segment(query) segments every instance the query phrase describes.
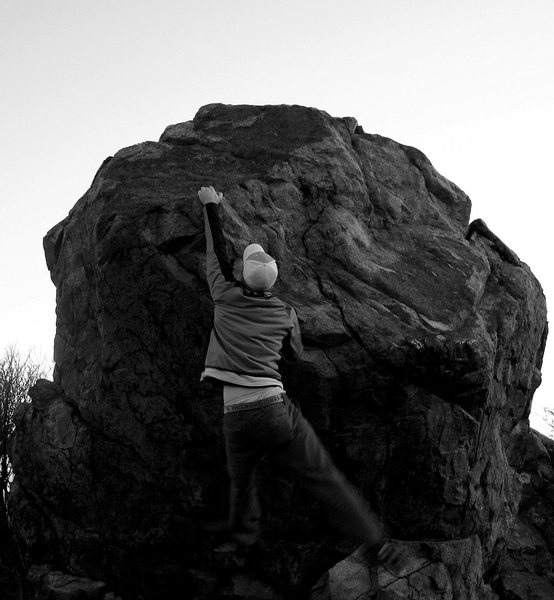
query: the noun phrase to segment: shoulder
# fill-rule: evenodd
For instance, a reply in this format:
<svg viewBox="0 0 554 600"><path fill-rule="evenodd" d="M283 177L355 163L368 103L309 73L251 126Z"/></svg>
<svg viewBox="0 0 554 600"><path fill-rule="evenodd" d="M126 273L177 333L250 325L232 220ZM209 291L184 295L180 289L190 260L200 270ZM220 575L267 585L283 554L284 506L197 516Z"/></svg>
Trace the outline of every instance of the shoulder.
<svg viewBox="0 0 554 600"><path fill-rule="evenodd" d="M225 288L221 296L221 301L235 302L239 299L243 297L241 285L236 281L227 282L225 284Z"/></svg>
<svg viewBox="0 0 554 600"><path fill-rule="evenodd" d="M284 309L291 320L292 321L296 319L297 315L296 311L293 306L288 303L283 301L279 298L275 297L278 302L279 302L280 306Z"/></svg>
<svg viewBox="0 0 554 600"><path fill-rule="evenodd" d="M270 295L266 300L287 310L291 310L292 308L289 304L285 302L275 295Z"/></svg>

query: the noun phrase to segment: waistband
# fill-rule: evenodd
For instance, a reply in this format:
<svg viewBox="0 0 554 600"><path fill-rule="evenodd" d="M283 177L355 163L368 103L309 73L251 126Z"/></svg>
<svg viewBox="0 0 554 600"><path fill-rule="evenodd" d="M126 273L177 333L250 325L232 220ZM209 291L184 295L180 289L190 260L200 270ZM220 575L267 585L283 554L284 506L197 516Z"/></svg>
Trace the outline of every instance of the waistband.
<svg viewBox="0 0 554 600"><path fill-rule="evenodd" d="M279 394L262 399L249 402L239 403L227 406L224 406L224 414L241 411L250 410L261 408L278 403L284 402L285 394Z"/></svg>

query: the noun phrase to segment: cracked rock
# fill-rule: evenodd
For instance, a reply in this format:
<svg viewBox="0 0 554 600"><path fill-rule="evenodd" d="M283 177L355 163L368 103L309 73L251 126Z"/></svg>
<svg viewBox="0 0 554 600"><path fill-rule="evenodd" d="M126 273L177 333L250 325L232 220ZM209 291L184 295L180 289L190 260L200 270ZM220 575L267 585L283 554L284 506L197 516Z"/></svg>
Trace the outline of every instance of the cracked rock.
<svg viewBox="0 0 554 600"><path fill-rule="evenodd" d="M415 563L433 539L438 546L430 564L383 594L419 593L419 597L482 597L513 585L501 580L509 557L551 586L552 572L536 570L523 548L514 550L510 535L518 519L544 536L543 552L552 553L551 523L542 507L552 499L552 480L533 495L535 511L522 509L527 483L540 477L513 450L518 431L527 427L534 390L538 387L547 331L545 297L532 271L481 222L469 227L471 203L467 195L435 170L424 153L377 134L369 134L351 118L335 118L322 111L299 106L237 106L214 104L201 108L193 120L168 127L160 139L122 149L103 163L89 188L63 221L54 226L44 238L45 259L56 289L57 313L54 383L38 382L32 402L19 411L10 453L16 476L9 503L31 563L53 565L56 571L104 582L123 598L173 598L186 580L195 581L196 595L247 597L257 585L218 573L212 552L218 536L202 529L201 522L226 515L228 486L222 438L220 391L198 381L213 314L206 282L202 209L195 192L211 184L227 198L220 209L230 251L238 262L245 246L255 240L277 259L281 276L275 292L297 309L307 351L298 363L282 364L285 384L349 478L368 497L393 537L413 543ZM290 475L263 461L259 471L268 553L262 578L266 596L301 594L345 556L314 502ZM460 548L467 577L452 572L451 548ZM468 547L479 551L479 560L466 556Z"/></svg>

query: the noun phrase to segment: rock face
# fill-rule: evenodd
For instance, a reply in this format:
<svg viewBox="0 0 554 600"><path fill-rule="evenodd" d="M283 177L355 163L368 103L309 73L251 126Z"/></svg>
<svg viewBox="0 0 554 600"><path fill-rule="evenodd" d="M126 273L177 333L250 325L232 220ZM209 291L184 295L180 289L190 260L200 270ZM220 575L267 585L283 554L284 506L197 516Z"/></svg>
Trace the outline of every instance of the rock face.
<svg viewBox="0 0 554 600"><path fill-rule="evenodd" d="M126 148L104 162L87 192L44 240L47 263L58 294L54 383L42 381L33 391L33 402L20 410L11 452L17 478L11 495L12 510L33 563L101 584L93 589L129 598L310 597L310 587L320 578L314 598L351 598L330 581L359 582L356 554L333 567L346 553L324 524L317 507L289 475L263 462L259 470L268 546L261 573L231 574L212 551L219 538L204 525L226 511L227 483L222 439L220 390L198 383L213 310L206 285L202 211L195 192L203 185L214 185L227 199L221 209L231 251L239 258L245 245L257 240L278 260L280 272L277 294L297 309L307 350L300 362L282 365L286 385L350 479L366 493L393 536L406 541L413 573L394 589L374 578L363 590L367 597L399 597L413 589L427 598L546 598L554 581L551 567L529 556L554 552L552 449L527 427L532 397L538 384L547 331L545 296L529 268L479 221L469 228L470 200L460 189L436 172L422 152L377 135L365 134L352 118L333 118L321 111L297 106L210 106L203 107L192 121L168 127L159 140ZM524 573L535 596L520 591Z"/></svg>

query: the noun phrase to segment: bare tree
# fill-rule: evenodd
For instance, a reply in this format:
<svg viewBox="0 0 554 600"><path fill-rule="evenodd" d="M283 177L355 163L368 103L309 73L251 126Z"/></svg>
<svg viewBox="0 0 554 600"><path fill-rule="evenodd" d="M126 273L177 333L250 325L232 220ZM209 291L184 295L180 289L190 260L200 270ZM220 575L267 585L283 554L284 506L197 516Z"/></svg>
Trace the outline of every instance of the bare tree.
<svg viewBox="0 0 554 600"><path fill-rule="evenodd" d="M42 364L33 361L30 354L22 356L13 346L9 346L0 357L0 598L25 598L25 568L19 548L10 525L7 502L7 497L12 477L12 469L8 455L8 441L14 430L14 413L21 404L29 401L28 390L39 378L45 376L45 370Z"/></svg>
<svg viewBox="0 0 554 600"><path fill-rule="evenodd" d="M554 409L549 408L545 407L544 409L544 413L543 417L549 430L547 436L554 440Z"/></svg>
<svg viewBox="0 0 554 600"><path fill-rule="evenodd" d="M42 365L34 362L29 354L23 356L11 345L4 351L4 355L0 357L0 466L1 508L5 505L6 498L12 474L7 452L8 441L14 429L13 417L18 406L25 402L29 401L28 392L37 379L45 376L45 371Z"/></svg>

